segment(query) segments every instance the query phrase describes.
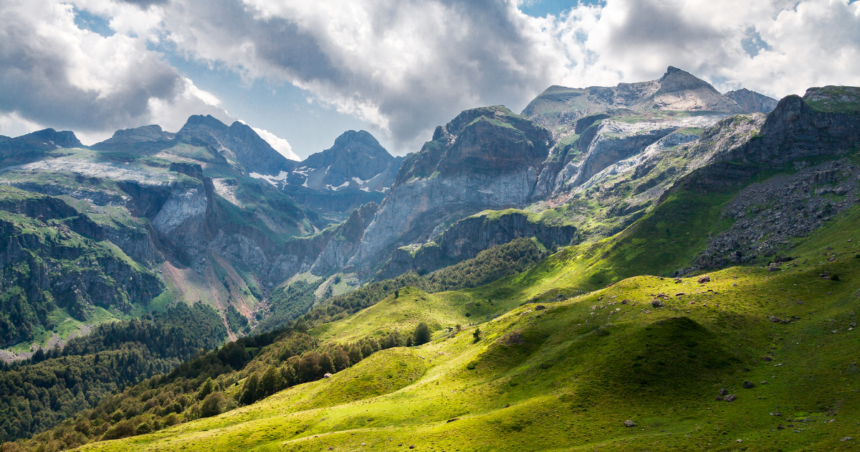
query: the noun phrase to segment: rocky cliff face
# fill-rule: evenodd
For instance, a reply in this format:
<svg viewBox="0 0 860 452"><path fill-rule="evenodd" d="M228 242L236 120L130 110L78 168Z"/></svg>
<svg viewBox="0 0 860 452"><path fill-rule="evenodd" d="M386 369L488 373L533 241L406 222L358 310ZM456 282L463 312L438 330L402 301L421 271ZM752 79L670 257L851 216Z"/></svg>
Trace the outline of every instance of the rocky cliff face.
<svg viewBox="0 0 860 452"><path fill-rule="evenodd" d="M353 210L349 218L335 229L325 248L316 260L311 268L311 272L316 275L322 276L334 271L346 269L350 258L354 255L360 244L367 226L371 222L380 207L375 202L364 205L357 209Z"/></svg>
<svg viewBox="0 0 860 452"><path fill-rule="evenodd" d="M9 187L0 188L0 288L0 342L9 345L32 339L35 328L42 327L50 330L63 320L51 315L58 309L62 309L78 321L84 321L95 307L129 312L137 302L150 300L163 291L163 286L154 274L136 264L120 249L104 241L106 237L102 227L61 200L56 198L29 193Z"/></svg>
<svg viewBox="0 0 860 452"><path fill-rule="evenodd" d="M744 112L750 113L755 112L764 113L768 113L776 108L778 101L774 99L744 88L742 89L725 93L726 97L736 102Z"/></svg>
<svg viewBox="0 0 860 452"><path fill-rule="evenodd" d="M395 249L406 244L427 240L436 228L485 209L500 209L522 206L532 194L537 177L536 168L546 156L551 143L551 134L544 129L502 107L489 107L464 112L444 127L437 128L433 141L426 143L420 152L409 156L402 166L394 185L365 232L362 242L349 264L364 274L368 274Z"/></svg>
<svg viewBox="0 0 860 452"><path fill-rule="evenodd" d="M337 138L331 148L319 153L313 154L290 170L271 177L261 177L273 185L278 187L301 204L311 206L322 214L334 218L345 219L352 210L364 204L381 201L394 182L398 170L404 157L392 157L371 134L365 131L347 131Z"/></svg>
<svg viewBox="0 0 860 452"><path fill-rule="evenodd" d="M77 147L82 145L73 132L67 131L58 132L50 128L14 138L0 136L0 168L11 165L26 163L37 160L43 156L45 152L61 148Z"/></svg>
<svg viewBox="0 0 860 452"><path fill-rule="evenodd" d="M706 112L727 114L748 113L758 110L746 110L732 99L721 94L708 83L678 68L669 67L664 75L659 80L637 83L622 83L614 87L590 87L581 89L552 86L531 102L523 112L523 115L551 130L558 136L563 133L566 125L575 124L576 120L592 115L610 112L611 117L627 111L642 113L665 111Z"/></svg>
<svg viewBox="0 0 860 452"><path fill-rule="evenodd" d="M577 239L577 230L574 226L560 225L556 226L539 221L531 221L525 212L512 211L496 215L477 215L459 221L433 240L421 246L410 246L399 248L392 253L390 258L374 278L380 280L392 278L411 271L422 275L475 257L482 251L524 237L535 237L547 248L569 245Z"/></svg>

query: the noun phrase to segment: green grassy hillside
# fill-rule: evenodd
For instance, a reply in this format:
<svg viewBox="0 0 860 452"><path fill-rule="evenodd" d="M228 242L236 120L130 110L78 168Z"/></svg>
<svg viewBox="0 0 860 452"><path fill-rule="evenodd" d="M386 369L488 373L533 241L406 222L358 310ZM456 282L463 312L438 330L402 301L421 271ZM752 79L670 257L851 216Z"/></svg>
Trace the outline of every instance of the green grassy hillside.
<svg viewBox="0 0 860 452"><path fill-rule="evenodd" d="M430 294L409 287L354 315L311 331L321 349L396 329L408 332L421 320L431 325L434 341L419 347L398 347L376 353L330 378L301 384L250 405L220 415L125 439L87 444L82 450L319 450L408 449L445 451L486 450L855 450L860 416L860 378L857 373L856 309L860 303L860 209L855 207L812 235L796 242L790 253L795 259L774 272L765 267L734 267L707 274L711 282L698 283L700 276L679 279L656 276L625 277L614 256L630 255L638 233L559 253L530 271L477 289ZM644 266L668 259L673 248L652 238L628 264ZM684 250L698 243L693 234Z"/></svg>

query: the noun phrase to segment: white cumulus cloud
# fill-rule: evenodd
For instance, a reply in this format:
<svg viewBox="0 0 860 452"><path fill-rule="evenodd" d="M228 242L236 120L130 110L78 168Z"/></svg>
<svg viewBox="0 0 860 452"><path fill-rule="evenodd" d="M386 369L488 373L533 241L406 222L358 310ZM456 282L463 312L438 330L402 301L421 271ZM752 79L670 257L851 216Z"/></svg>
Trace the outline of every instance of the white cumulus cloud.
<svg viewBox="0 0 860 452"><path fill-rule="evenodd" d="M224 120L230 117L215 97L200 90L147 44L159 43L180 56L211 67L235 71L247 81L262 80L275 84L290 83L308 91L314 105L321 104L366 121L395 143L397 153L415 150L437 124L444 124L463 109L502 103L516 111L551 84L579 87L656 79L671 65L692 72L724 91L744 87L778 98L791 93L802 94L807 87L829 84L860 85L860 3L842 0L607 0L596 5L577 4L560 14L535 19L518 10L520 0L230 0L71 0L76 7L104 17L116 34L106 37L75 27L73 7L58 0L5 0L0 6L0 114L14 114L27 121L95 133L157 121L169 131L191 114L210 114Z"/></svg>
<svg viewBox="0 0 860 452"><path fill-rule="evenodd" d="M253 130L274 149L286 158L291 160L298 161L302 160L292 150L291 146L287 140L283 139L268 131L260 128L252 127Z"/></svg>

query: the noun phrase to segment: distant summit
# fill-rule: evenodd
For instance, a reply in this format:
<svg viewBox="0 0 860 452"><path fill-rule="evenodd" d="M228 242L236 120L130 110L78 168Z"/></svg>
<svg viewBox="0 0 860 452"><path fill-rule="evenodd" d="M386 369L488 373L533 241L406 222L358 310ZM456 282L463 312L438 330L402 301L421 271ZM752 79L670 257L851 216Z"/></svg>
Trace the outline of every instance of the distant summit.
<svg viewBox="0 0 860 452"><path fill-rule="evenodd" d="M734 101L746 112L753 112L768 113L776 108L778 102L777 100L744 88L739 90L727 92L725 96Z"/></svg>
<svg viewBox="0 0 860 452"><path fill-rule="evenodd" d="M193 115L189 118L184 126L175 134L163 131L159 125L150 125L136 128L119 130L109 139L91 146L93 149L149 153L173 146L179 142L194 143L204 146L208 145L223 158L230 162L248 174L255 173L266 175L276 175L280 172L292 169L293 163L275 150L250 127L238 121L228 126L212 116Z"/></svg>
<svg viewBox="0 0 860 452"><path fill-rule="evenodd" d="M296 166L286 179L286 185L301 187L319 191L338 191L348 189L370 192L385 192L392 185L403 158L394 158L369 132L349 130L338 137L331 148L311 155Z"/></svg>
<svg viewBox="0 0 860 452"><path fill-rule="evenodd" d="M46 129L14 138L4 136L0 136L0 159L4 164L19 163L29 161L44 152L60 148L66 148L83 147L82 143L78 140L74 133L70 131L63 131L59 132L51 128Z"/></svg>
<svg viewBox="0 0 860 452"><path fill-rule="evenodd" d="M247 173L256 173L266 175L276 175L283 171L289 171L295 164L281 155L247 125L237 121L228 126L210 115L204 116L196 115L191 117L177 134L178 137L191 137L199 139L210 145L230 161L236 162L244 168Z"/></svg>
<svg viewBox="0 0 860 452"><path fill-rule="evenodd" d="M521 114L554 131L561 124L594 114L649 114L657 112L695 112L719 114L732 114L758 112L760 109L741 105L732 98L720 93L710 84L679 68L670 66L660 79L651 81L634 83L621 83L614 87L604 87L570 88L553 85L532 101ZM765 99L769 98L750 92Z"/></svg>

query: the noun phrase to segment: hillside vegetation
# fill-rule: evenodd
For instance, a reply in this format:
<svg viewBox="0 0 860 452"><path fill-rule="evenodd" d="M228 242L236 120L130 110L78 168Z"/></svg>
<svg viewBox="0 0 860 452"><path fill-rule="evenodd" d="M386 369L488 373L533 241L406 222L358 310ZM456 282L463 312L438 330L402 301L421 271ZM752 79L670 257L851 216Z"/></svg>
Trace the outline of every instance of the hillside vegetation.
<svg viewBox="0 0 860 452"><path fill-rule="evenodd" d="M630 450L642 449L731 450L852 450L855 424L860 421L855 337L860 265L860 209L852 208L812 235L796 241L790 253L794 259L773 272L767 267L734 267L706 274L709 279L627 275L613 262L630 255L629 268L660 261L660 251L673 251L658 240L638 241L638 234L648 234L647 218L625 234L593 245L567 248L528 271L478 288L432 294L407 287L352 316L311 329L312 347L294 359L277 351L283 338L262 349L237 377L265 373L266 365L283 366L300 361L310 353L328 353L337 347L381 341L395 331L402 337L422 321L434 330L433 341L417 348L396 347L372 354L327 378L298 385L241 408L241 394L249 380L222 379L215 387L238 407L220 415L116 441L90 443L84 450L327 450L354 450L369 446L391 449L413 446L421 450ZM79 424L69 424L7 449L60 443ZM685 229L684 223L675 220L664 225L674 236L688 230L691 245L707 236L708 228Z"/></svg>
<svg viewBox="0 0 860 452"><path fill-rule="evenodd" d="M422 205L410 214L404 206L421 198L454 205L440 198L424 198L424 188L450 182L471 169L487 177L502 169L482 164L485 152L467 145L472 138L508 137L494 145L509 164L525 157L536 164L552 141L545 131L500 107L467 111L433 134L436 139L406 161L391 192L361 235L359 229L370 217L354 213L346 224L280 245L310 247L328 259L321 268L313 259L278 261L285 272L280 284L246 278L244 266L263 267L262 259L234 262L201 254L183 275L221 281L227 303L219 307L226 333L262 332L195 355L165 375L138 369L144 380L130 377L111 396L91 397L86 410L34 436L0 446L0 452L76 449L106 451L363 450L367 448L448 451L497 450L855 450L860 422L857 367L856 309L860 301L860 160L856 145L860 130L855 110L842 108L855 94L829 88L783 99L771 114L697 120L699 112L670 128L650 129L634 120L601 123L602 136L579 166L569 154L552 170L580 186L563 187L538 180L533 188L559 194L517 214L523 221L504 230L485 227L452 239L455 252L470 240L497 243L498 236L522 237L531 214L564 224L567 247L551 254L537 239L520 238L438 272L376 273L401 275L350 290L373 265L340 274L334 263L349 255L379 258L381 251L397 245L399 270L427 268L401 256L435 245L385 241L391 225L435 214ZM18 422L3 424L11 439L27 419L26 407L51 407L53 418L30 427L32 433L72 414L67 402L79 389L63 394L59 406L33 371L26 394L11 380L6 391L15 392ZM673 100L663 89L694 84L698 97L726 114L740 107L688 73L670 67L658 91L631 99L633 110L643 112ZM573 132L587 134L599 117L581 117L539 105L547 121L576 124ZM182 278L174 278L153 308L153 317L167 310ZM578 103L586 93L551 88L545 101ZM131 348L135 334L113 345L71 348L84 354ZM500 177L484 183L464 182L468 193L495 193ZM214 182L202 176L199 187L183 193L210 193ZM41 354L17 370L43 365ZM580 237L580 225L603 232ZM348 229L362 243L340 239ZM614 152L612 168L599 157ZM247 217L235 209L231 225ZM265 244L275 242L244 230ZM231 209L211 210L218 217ZM482 212L488 218L505 212Z"/></svg>

